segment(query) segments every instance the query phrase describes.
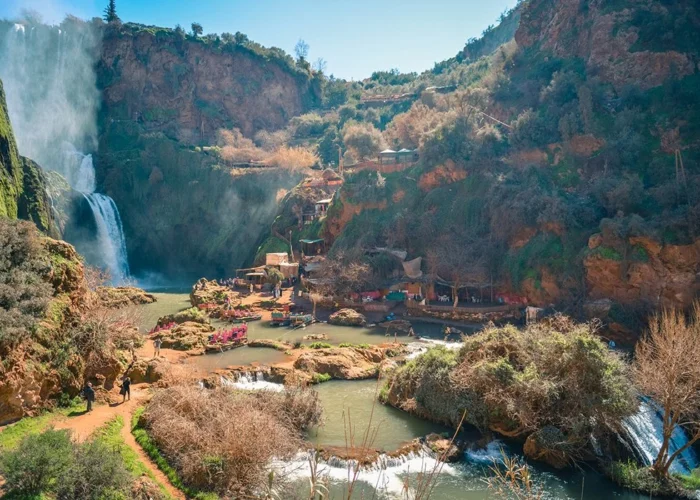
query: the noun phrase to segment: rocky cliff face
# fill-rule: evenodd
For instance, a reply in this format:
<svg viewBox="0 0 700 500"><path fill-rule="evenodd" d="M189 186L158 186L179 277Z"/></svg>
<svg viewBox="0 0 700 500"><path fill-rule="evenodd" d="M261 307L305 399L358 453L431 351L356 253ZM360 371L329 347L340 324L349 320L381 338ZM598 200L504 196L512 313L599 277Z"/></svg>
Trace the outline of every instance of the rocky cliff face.
<svg viewBox="0 0 700 500"><path fill-rule="evenodd" d="M33 221L43 232L49 231L52 225L51 220L50 204L45 189L46 181L40 167L33 161L18 154L17 146L9 118L2 82L0 80L0 215L12 218L20 218Z"/></svg>
<svg viewBox="0 0 700 500"><path fill-rule="evenodd" d="M699 69L698 29L700 29L700 14L694 1L663 2L648 0L616 1L604 0L531 0L524 10L515 38L519 46L526 48L535 47L549 52L559 57L578 57L584 59L588 71L599 76L604 81L612 83L618 90L631 83L644 89L657 86L672 77L677 78L692 74Z"/></svg>
<svg viewBox="0 0 700 500"><path fill-rule="evenodd" d="M156 28L148 29L127 25L118 30L106 29L101 58L98 64L98 82L103 92L103 116L107 121L122 120L135 120L148 132L158 131L187 144L211 144L220 128L238 128L247 136L252 137L255 132L262 129L275 129L283 127L290 118L303 112L316 98L308 74L296 70L288 56L273 57L260 55L244 44L205 41L177 35L173 30Z"/></svg>

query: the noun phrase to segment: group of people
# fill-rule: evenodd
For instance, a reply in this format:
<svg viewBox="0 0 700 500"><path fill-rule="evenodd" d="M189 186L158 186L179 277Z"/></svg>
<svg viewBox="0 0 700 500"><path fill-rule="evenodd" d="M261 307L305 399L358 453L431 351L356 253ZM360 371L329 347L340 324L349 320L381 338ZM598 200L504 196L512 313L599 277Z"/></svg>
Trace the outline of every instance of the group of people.
<svg viewBox="0 0 700 500"><path fill-rule="evenodd" d="M83 389L82 394L86 401L87 405L86 409L86 413L93 411L93 404L96 398L96 393L91 382L87 382L87 383ZM131 382L130 377L125 375L122 379L122 382L120 388L120 393L118 393L123 396L122 404L123 403L130 399L131 391Z"/></svg>

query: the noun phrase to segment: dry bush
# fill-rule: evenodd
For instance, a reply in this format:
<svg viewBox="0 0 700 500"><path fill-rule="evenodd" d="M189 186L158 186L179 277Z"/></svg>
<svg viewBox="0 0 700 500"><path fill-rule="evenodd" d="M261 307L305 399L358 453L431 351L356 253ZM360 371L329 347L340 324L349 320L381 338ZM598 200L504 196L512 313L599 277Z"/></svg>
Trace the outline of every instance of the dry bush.
<svg viewBox="0 0 700 500"><path fill-rule="evenodd" d="M300 170L310 168L320 160L313 151L303 147L292 147L282 146L267 160L271 165L292 170Z"/></svg>
<svg viewBox="0 0 700 500"><path fill-rule="evenodd" d="M299 450L302 441L288 409L284 408L288 395L252 394L220 388L212 390L200 389L194 386L174 386L157 392L143 415L144 423L152 437L173 466L178 470L185 483L199 489L214 491L220 494L237 498L251 496L266 484L271 459L288 459ZM306 404L292 396L292 408L305 408Z"/></svg>
<svg viewBox="0 0 700 500"><path fill-rule="evenodd" d="M269 152L274 151L287 144L291 137L290 131L286 129L282 129L274 132L270 132L266 130L261 130L256 133L254 137L255 143L256 144L263 149Z"/></svg>
<svg viewBox="0 0 700 500"><path fill-rule="evenodd" d="M261 161L267 157L267 152L257 147L252 140L243 136L239 129L235 128L231 130L221 129L217 132L217 143L220 148L219 153L221 158L225 161L229 163L256 161Z"/></svg>
<svg viewBox="0 0 700 500"><path fill-rule="evenodd" d="M442 111L435 107L430 107L422 103L416 103L407 112L396 116L389 124L384 134L388 142L395 145L396 147L417 148L422 147L425 139L454 117L454 111Z"/></svg>
<svg viewBox="0 0 700 500"><path fill-rule="evenodd" d="M359 160L367 159L374 156L384 148L386 144L381 132L371 124L367 123L349 122L342 129L343 141L348 150Z"/></svg>
<svg viewBox="0 0 700 500"><path fill-rule="evenodd" d="M311 389L299 387L289 387L283 392L275 393L260 391L250 395L255 398L254 403L258 409L274 416L287 427L299 431L303 431L322 423L322 407L317 392Z"/></svg>

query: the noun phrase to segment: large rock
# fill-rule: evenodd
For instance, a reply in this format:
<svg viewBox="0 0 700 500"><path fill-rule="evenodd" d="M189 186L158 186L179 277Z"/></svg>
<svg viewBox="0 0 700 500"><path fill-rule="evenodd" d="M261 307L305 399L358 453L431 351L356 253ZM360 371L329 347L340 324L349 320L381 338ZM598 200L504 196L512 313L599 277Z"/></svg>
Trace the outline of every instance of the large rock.
<svg viewBox="0 0 700 500"><path fill-rule="evenodd" d="M139 288L133 287L97 287L96 292L102 305L108 308L115 309L131 305L139 305L152 303L156 301L155 295L150 294Z"/></svg>
<svg viewBox="0 0 700 500"><path fill-rule="evenodd" d="M217 304L221 305L225 304L227 297L230 304L234 306L241 302L240 295L238 292L232 290L227 286L220 285L216 280L209 281L205 278L200 278L193 286L190 295L190 301L193 306L197 306L201 304Z"/></svg>
<svg viewBox="0 0 700 500"><path fill-rule="evenodd" d="M432 433L425 437L426 444L430 449L433 452L440 458L444 457L445 461L450 463L459 461L461 458L461 453L459 449L450 439L436 433Z"/></svg>
<svg viewBox="0 0 700 500"><path fill-rule="evenodd" d="M149 336L152 339L162 339L162 348L167 348L186 351L203 349L207 345L209 336L215 329L210 325L193 322L187 322L177 325L168 330L162 330Z"/></svg>
<svg viewBox="0 0 700 500"><path fill-rule="evenodd" d="M364 326L367 322L365 316L358 312L352 309L346 308L347 309L342 309L330 315L329 319L329 323L342 326Z"/></svg>
<svg viewBox="0 0 700 500"><path fill-rule="evenodd" d="M294 368L311 373L328 374L333 378L347 380L374 378L378 375L380 362L386 357L383 349L376 347L367 349L353 348L339 348L317 349L310 350L301 354L294 364Z"/></svg>
<svg viewBox="0 0 700 500"><path fill-rule="evenodd" d="M153 384L163 379L170 370L170 362L164 358L160 357L158 358L150 359L140 358L132 364L125 374L130 377L130 378L133 383L148 383Z"/></svg>

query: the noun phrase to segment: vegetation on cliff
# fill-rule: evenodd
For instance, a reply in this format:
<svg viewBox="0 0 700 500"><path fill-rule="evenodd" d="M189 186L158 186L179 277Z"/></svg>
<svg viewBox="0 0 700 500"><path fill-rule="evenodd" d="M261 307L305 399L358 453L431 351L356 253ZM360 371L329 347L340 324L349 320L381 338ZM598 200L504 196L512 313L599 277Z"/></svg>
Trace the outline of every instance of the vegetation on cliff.
<svg viewBox="0 0 700 500"><path fill-rule="evenodd" d="M43 231L48 232L52 226L52 216L45 189L45 179L40 167L33 161L19 155L8 113L4 90L0 80L0 216L12 218L19 218L32 221Z"/></svg>

